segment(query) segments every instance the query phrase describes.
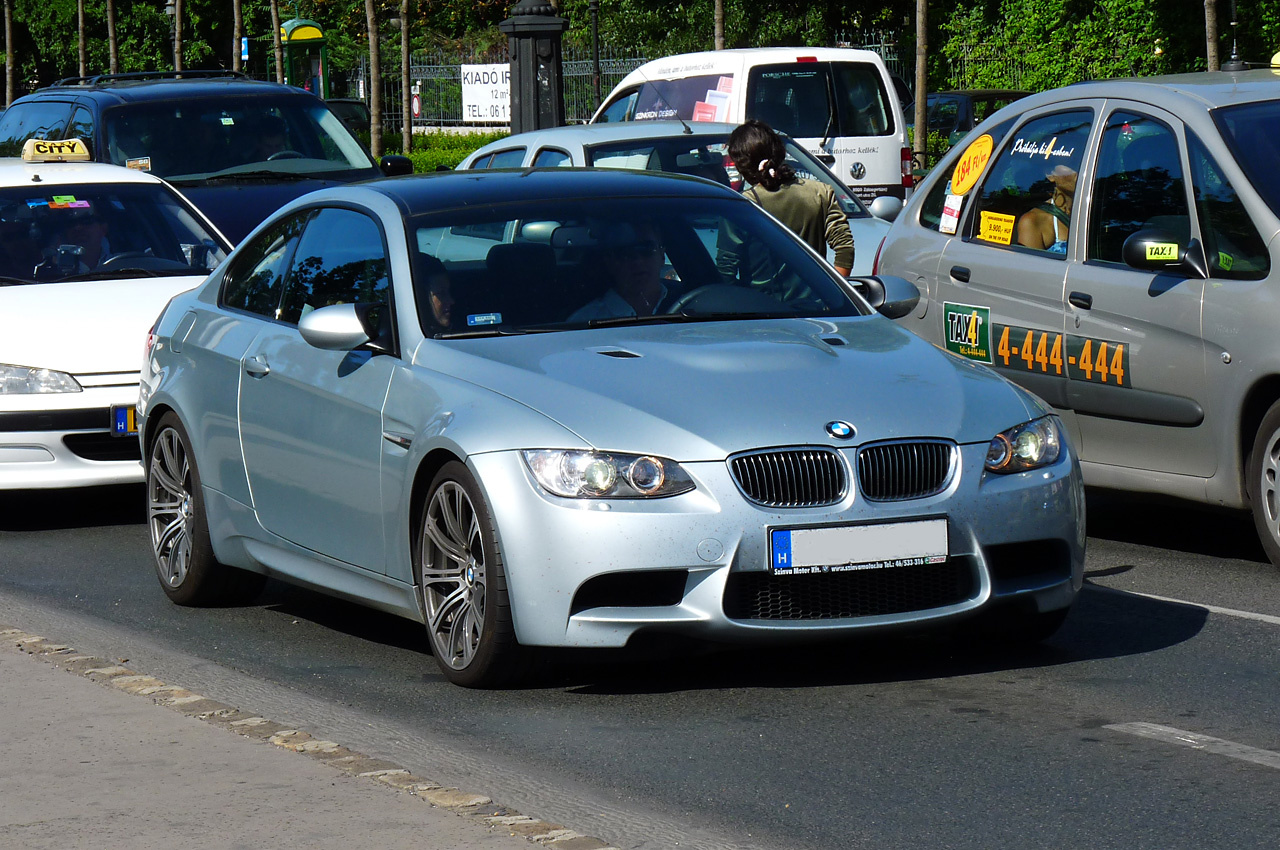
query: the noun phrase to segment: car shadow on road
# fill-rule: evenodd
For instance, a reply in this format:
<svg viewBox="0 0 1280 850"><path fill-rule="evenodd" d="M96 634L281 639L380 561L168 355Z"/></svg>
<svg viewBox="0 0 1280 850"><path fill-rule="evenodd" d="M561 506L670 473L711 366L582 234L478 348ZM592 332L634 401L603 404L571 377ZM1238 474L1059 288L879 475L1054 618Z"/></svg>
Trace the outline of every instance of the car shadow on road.
<svg viewBox="0 0 1280 850"><path fill-rule="evenodd" d="M80 488L8 491L0 492L0 531L41 531L144 523L146 518L145 493L143 484L128 484Z"/></svg>
<svg viewBox="0 0 1280 850"><path fill-rule="evenodd" d="M1260 543L1250 513L1216 508L1157 495L1136 494L1089 488L1086 495L1087 515L1087 532L1090 537L1222 558L1268 563L1268 559Z"/></svg>
<svg viewBox="0 0 1280 850"><path fill-rule="evenodd" d="M891 636L778 648L726 648L643 641L609 657L566 654L539 684L581 694L663 693L748 687L761 688L819 687L948 678L1021 669L1056 666L1159 651L1192 639L1203 628L1209 611L1197 606L1166 602L1086 584L1063 628L1041 644L1011 644L994 638L963 634Z"/></svg>

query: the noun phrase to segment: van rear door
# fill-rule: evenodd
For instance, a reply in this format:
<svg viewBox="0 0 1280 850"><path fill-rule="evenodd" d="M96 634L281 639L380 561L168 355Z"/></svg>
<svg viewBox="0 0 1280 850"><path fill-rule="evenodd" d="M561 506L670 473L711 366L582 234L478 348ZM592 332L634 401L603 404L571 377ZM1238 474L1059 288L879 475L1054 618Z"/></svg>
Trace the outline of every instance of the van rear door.
<svg viewBox="0 0 1280 850"><path fill-rule="evenodd" d="M787 133L836 172L865 203L885 194L905 199L904 171L905 132L895 94L887 88L881 67L870 62L821 62L803 55L794 62L756 65L749 69L744 116L760 120L777 130Z"/></svg>

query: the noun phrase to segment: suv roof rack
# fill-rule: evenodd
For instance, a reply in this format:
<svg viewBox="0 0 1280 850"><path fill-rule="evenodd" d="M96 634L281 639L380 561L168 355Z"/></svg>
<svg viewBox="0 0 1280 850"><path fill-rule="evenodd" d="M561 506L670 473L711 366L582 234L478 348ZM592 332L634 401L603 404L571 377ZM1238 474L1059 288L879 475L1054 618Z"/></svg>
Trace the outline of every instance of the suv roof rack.
<svg viewBox="0 0 1280 850"><path fill-rule="evenodd" d="M196 69L179 71L154 71L134 72L63 78L54 83L55 86L68 86L77 85L98 86L121 82L169 79L198 79L222 77L236 79L252 79L243 73L225 69Z"/></svg>

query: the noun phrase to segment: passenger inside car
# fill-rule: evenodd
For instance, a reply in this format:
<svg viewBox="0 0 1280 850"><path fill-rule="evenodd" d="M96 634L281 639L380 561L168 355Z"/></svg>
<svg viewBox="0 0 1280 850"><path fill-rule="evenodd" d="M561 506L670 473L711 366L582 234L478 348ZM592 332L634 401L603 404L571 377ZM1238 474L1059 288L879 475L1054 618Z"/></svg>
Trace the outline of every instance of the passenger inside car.
<svg viewBox="0 0 1280 850"><path fill-rule="evenodd" d="M1057 254L1065 254L1076 188L1077 172L1065 165L1057 165L1046 177L1052 187L1050 198L1029 210L1017 219L1017 240L1020 245Z"/></svg>

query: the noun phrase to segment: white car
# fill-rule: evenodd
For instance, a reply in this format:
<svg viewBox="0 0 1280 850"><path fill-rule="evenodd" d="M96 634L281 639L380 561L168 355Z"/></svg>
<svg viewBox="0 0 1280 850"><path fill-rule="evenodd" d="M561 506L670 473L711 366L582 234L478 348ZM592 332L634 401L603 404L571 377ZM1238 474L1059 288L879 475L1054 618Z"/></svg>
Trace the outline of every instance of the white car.
<svg viewBox="0 0 1280 850"><path fill-rule="evenodd" d="M492 168L581 166L656 171L696 176L724 184L740 192L747 187L727 155L727 139L737 125L708 122L689 124L679 121L631 121L619 123L566 126L518 134L495 141L475 151L459 165L459 170ZM819 160L789 137L783 136L788 163L800 176L829 184L847 218L856 245L852 276L871 275L874 257L903 203L889 195L875 199L869 208Z"/></svg>
<svg viewBox="0 0 1280 850"><path fill-rule="evenodd" d="M162 180L137 170L88 162L88 151L80 140L52 142L32 139L25 146L22 159L0 160L0 490L56 488L143 481L134 410L147 334L169 298L198 284L231 250L226 240L189 202Z"/></svg>

